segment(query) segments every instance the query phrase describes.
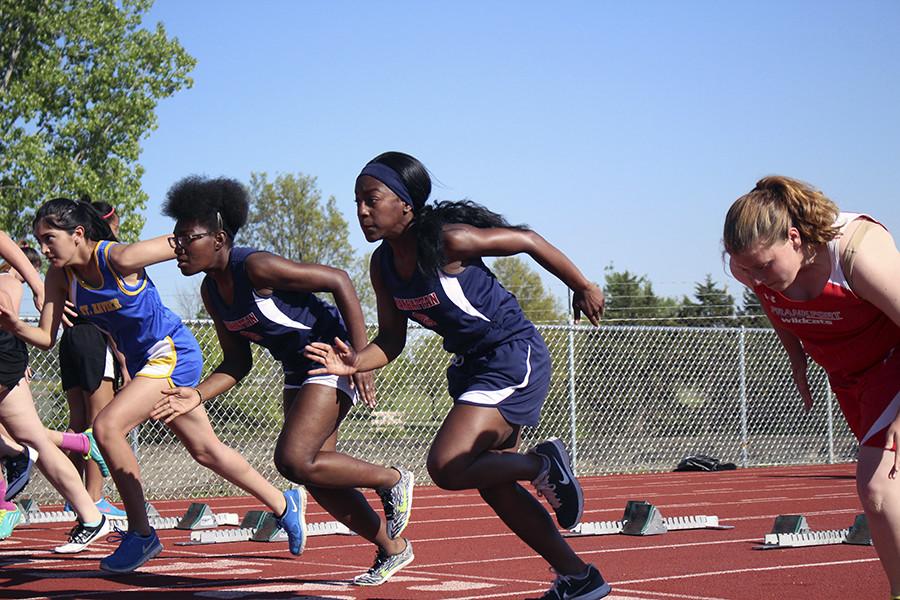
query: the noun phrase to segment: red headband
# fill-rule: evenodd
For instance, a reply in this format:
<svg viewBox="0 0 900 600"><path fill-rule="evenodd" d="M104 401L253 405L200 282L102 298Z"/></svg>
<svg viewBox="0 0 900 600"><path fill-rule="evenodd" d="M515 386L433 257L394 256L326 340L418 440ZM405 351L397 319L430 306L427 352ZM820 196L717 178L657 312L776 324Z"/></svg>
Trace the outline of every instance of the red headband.
<svg viewBox="0 0 900 600"><path fill-rule="evenodd" d="M101 217L104 221L105 220L109 218L115 214L115 210L114 207L112 207L109 212Z"/></svg>

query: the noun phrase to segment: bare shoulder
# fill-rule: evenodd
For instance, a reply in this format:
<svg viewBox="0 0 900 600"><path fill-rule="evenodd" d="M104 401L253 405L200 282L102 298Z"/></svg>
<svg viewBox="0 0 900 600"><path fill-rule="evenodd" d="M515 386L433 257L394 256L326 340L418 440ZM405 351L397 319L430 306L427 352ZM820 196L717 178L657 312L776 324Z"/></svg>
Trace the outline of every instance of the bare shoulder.
<svg viewBox="0 0 900 600"><path fill-rule="evenodd" d="M10 295L17 294L21 295L22 291L22 284L15 276L10 273L2 273L0 276L0 290Z"/></svg>

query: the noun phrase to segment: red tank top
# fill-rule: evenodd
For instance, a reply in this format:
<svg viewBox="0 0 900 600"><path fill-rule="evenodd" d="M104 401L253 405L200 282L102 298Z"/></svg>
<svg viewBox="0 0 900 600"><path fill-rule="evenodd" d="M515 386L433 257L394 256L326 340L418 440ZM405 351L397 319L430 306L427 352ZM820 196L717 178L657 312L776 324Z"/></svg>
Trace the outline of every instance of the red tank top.
<svg viewBox="0 0 900 600"><path fill-rule="evenodd" d="M795 301L763 285L753 287L762 307L774 325L796 335L811 358L825 369L831 378L852 378L883 360L900 346L900 328L878 308L853 294L840 266L839 236L827 244L832 273L819 295L809 301ZM864 215L842 212L834 224L843 229L852 221Z"/></svg>

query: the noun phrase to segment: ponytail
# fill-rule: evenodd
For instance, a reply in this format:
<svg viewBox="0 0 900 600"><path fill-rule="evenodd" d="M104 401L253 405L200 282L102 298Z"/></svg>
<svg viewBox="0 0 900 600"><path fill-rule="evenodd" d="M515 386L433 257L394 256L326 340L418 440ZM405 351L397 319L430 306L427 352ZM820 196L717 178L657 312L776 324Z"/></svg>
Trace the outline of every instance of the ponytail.
<svg viewBox="0 0 900 600"><path fill-rule="evenodd" d="M33 221L33 229L43 220L50 227L73 233L76 227L81 226L84 230L86 238L92 241L111 240L115 241L116 237L112 232L108 224L89 202L72 200L67 198L57 198L44 203L38 210Z"/></svg>
<svg viewBox="0 0 900 600"><path fill-rule="evenodd" d="M782 176L768 176L758 181L755 188L735 201L727 212L723 233L723 240L726 252L732 255L741 253L758 244L767 247L778 241L786 241L790 227L796 228L805 244L812 246L826 243L834 238L839 232L834 223L839 213L837 205L821 192L805 182Z"/></svg>
<svg viewBox="0 0 900 600"><path fill-rule="evenodd" d="M424 205L417 212L412 225L417 241L417 268L424 275L435 275L447 263L443 247L443 227L448 224L465 224L480 228L492 228L496 227L529 230L526 225L511 225L504 217L468 200L454 202L448 201L437 202L433 205Z"/></svg>

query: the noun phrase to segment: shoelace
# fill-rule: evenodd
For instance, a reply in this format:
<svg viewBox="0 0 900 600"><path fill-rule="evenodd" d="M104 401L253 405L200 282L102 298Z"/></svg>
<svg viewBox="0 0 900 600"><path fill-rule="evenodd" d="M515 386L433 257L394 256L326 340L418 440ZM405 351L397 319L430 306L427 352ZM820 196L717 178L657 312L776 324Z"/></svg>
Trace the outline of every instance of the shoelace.
<svg viewBox="0 0 900 600"><path fill-rule="evenodd" d="M553 508L558 508L561 503L555 489L555 486L549 482L549 469L542 474L538 476L532 483L536 490L538 496L544 497Z"/></svg>
<svg viewBox="0 0 900 600"><path fill-rule="evenodd" d="M131 535L133 532L121 530L118 526L114 526L113 530L110 534L106 539L107 542L112 543L121 543Z"/></svg>
<svg viewBox="0 0 900 600"><path fill-rule="evenodd" d="M80 522L75 525L69 533L69 539L71 543L81 544L85 543L96 529L102 526L102 522L95 528L89 528Z"/></svg>
<svg viewBox="0 0 900 600"><path fill-rule="evenodd" d="M555 574L555 578L553 584L543 598L563 597L559 592L560 587L564 584L578 579L578 575L564 575L555 571L552 567L550 571Z"/></svg>
<svg viewBox="0 0 900 600"><path fill-rule="evenodd" d="M391 557L380 549L376 551L376 555L375 560L373 566L368 569L367 574L376 574L380 567Z"/></svg>

